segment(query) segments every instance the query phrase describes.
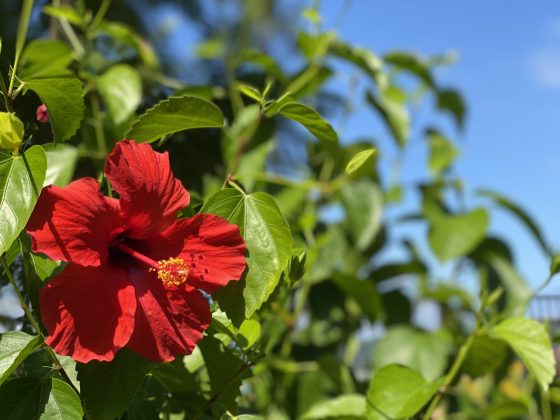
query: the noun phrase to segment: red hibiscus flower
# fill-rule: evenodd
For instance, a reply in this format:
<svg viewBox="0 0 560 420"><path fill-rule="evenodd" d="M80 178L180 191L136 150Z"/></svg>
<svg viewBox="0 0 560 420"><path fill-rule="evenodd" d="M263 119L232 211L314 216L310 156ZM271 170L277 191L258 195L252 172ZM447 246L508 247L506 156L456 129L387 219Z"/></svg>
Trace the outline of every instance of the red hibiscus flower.
<svg viewBox="0 0 560 420"><path fill-rule="evenodd" d="M126 140L118 143L108 158L105 167L105 175L121 198L117 199L102 196L97 181L91 178L79 179L64 188L50 186L45 188L27 225L27 232L31 235L33 250L68 263L64 271L40 291L40 308L43 321L49 333L46 342L60 354L72 356L75 360L85 363L91 360L112 360L116 352L124 346L153 361L168 361L181 354L190 354L210 323L211 315L208 302L198 289L211 293L231 280L239 280L245 268L245 246L238 227L215 215L199 214L189 219L176 219L177 212L189 204L189 194L171 172L167 153L155 153L149 145Z"/></svg>

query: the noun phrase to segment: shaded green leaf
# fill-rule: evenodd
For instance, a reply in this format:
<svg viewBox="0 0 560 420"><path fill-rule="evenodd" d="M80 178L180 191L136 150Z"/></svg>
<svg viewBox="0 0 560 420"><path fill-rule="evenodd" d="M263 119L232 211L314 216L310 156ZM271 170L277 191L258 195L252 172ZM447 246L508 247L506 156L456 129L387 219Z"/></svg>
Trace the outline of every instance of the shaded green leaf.
<svg viewBox="0 0 560 420"><path fill-rule="evenodd" d="M355 299L362 309L365 315L373 322L377 321L379 310L381 305L379 296L374 286L369 282L361 280L353 276L337 273L332 276L332 281L341 291Z"/></svg>
<svg viewBox="0 0 560 420"><path fill-rule="evenodd" d="M461 369L466 372L471 376L476 378L485 375L486 373L493 372L499 368L504 362L508 354L508 347L503 341L492 338L486 335L477 335L474 339Z"/></svg>
<svg viewBox="0 0 560 420"><path fill-rule="evenodd" d="M428 86L433 87L434 83L428 63L416 55L415 54L402 51L394 51L384 55L383 60L401 70L409 72L416 76Z"/></svg>
<svg viewBox="0 0 560 420"><path fill-rule="evenodd" d="M543 325L533 320L521 317L508 319L494 326L489 330L489 334L494 337L504 340L522 360L535 378L537 382L543 390L547 390L555 375L555 361L551 343L548 334Z"/></svg>
<svg viewBox="0 0 560 420"><path fill-rule="evenodd" d="M10 380L0 387L0 412L3 419L37 419L52 420L56 419L73 420L82 420L84 414L80 402L79 398L71 387L63 381L55 378L48 378L44 380L28 377Z"/></svg>
<svg viewBox="0 0 560 420"><path fill-rule="evenodd" d="M110 362L104 362L92 361L87 364L79 364L78 369L78 379L81 385L81 396L85 409L91 417L97 420L112 420L121 416L127 409L143 382L145 375L153 368L154 364L129 350L123 349L117 353L114 360Z"/></svg>
<svg viewBox="0 0 560 420"><path fill-rule="evenodd" d="M8 250L26 224L38 198L38 194L44 181L47 163L44 151L40 146L33 146L24 153L31 172L31 177L22 156L12 156L0 152L0 221L0 255Z"/></svg>
<svg viewBox="0 0 560 420"><path fill-rule="evenodd" d="M199 128L208 128L212 127L219 128L223 126L223 116L219 108L212 103L197 97L189 96L172 97L160 102L141 116L133 126L127 135L127 138L134 139L141 142L145 141L152 142L164 136L188 129Z"/></svg>
<svg viewBox="0 0 560 420"><path fill-rule="evenodd" d="M477 191L477 195L491 199L495 203L504 209L510 212L518 218L529 230L533 235L538 243L546 254L550 256L552 251L543 234L533 219L518 205L506 197L498 193L485 189Z"/></svg>
<svg viewBox="0 0 560 420"><path fill-rule="evenodd" d="M458 127L461 129L463 128L467 110L462 95L457 91L453 89L443 89L438 91L437 96L437 107L441 110L449 112L453 116Z"/></svg>

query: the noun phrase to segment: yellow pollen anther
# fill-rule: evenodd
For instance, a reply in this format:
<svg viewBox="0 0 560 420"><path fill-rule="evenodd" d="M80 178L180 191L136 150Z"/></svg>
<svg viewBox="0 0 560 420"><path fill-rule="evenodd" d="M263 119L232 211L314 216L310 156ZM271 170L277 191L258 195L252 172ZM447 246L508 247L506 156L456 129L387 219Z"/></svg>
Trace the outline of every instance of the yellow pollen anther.
<svg viewBox="0 0 560 420"><path fill-rule="evenodd" d="M157 268L150 268L150 271L157 271L158 277L166 287L171 285L178 286L184 283L188 279L189 270L183 259L179 258L171 258L164 260L157 261Z"/></svg>

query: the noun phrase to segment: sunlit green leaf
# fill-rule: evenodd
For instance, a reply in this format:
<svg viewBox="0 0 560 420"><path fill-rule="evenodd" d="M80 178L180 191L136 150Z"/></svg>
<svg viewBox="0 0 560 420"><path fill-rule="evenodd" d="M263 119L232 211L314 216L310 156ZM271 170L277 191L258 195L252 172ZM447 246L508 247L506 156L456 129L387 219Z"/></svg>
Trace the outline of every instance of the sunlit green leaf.
<svg viewBox="0 0 560 420"><path fill-rule="evenodd" d="M441 214L432 218L432 224L428 236L429 242L436 256L442 261L463 256L467 254L471 251L481 242L485 235L488 225L488 216L485 210L478 209L468 213L455 215L449 215Z"/></svg>
<svg viewBox="0 0 560 420"><path fill-rule="evenodd" d="M56 185L62 187L66 186L72 179L78 159L78 150L76 147L66 144L47 144L42 146L45 150L47 161L47 170L43 186L52 185Z"/></svg>
<svg viewBox="0 0 560 420"><path fill-rule="evenodd" d="M294 102L289 102L278 108L278 113L288 118L301 124L312 134L319 139L329 142L335 142L338 140L338 136L336 132L329 123L322 118L315 110L303 104Z"/></svg>
<svg viewBox="0 0 560 420"><path fill-rule="evenodd" d="M548 334L543 325L533 320L525 318L510 318L492 327L488 332L494 337L504 340L523 361L538 383L543 390L547 390L555 375L555 361L552 346Z"/></svg>
<svg viewBox="0 0 560 420"><path fill-rule="evenodd" d="M0 255L8 250L26 224L36 202L45 177L47 163L44 150L39 146L34 146L24 152L32 177L26 168L26 164L22 156L12 156L0 152L0 221Z"/></svg>
<svg viewBox="0 0 560 420"><path fill-rule="evenodd" d="M334 420L339 419L351 420L356 419L356 420L365 418L366 412L366 399L363 395L355 394L348 394L314 404L303 416L301 420L317 420L330 419Z"/></svg>
<svg viewBox="0 0 560 420"><path fill-rule="evenodd" d="M40 338L37 336L32 336L26 333L19 331L12 332L6 332L0 335L0 384L7 380L11 374L26 357L36 349L40 342Z"/></svg>
<svg viewBox="0 0 560 420"><path fill-rule="evenodd" d="M373 148L361 151L356 154L348 163L345 170L348 175L352 175L360 168L367 163L370 159L377 151Z"/></svg>
<svg viewBox="0 0 560 420"><path fill-rule="evenodd" d="M417 372L406 367L395 365L389 365L377 370L371 381L367 396L368 403L367 408L368 415L377 418L384 418L383 415L394 419L411 417L423 408L441 386L442 380L438 380L432 383L427 383L425 379Z"/></svg>
<svg viewBox="0 0 560 420"><path fill-rule="evenodd" d="M107 107L108 113L112 122L116 125L123 123L133 114L141 102L142 96L142 84L140 75L134 68L126 64L119 64L111 67L100 76L97 82L97 86L102 97Z"/></svg>
<svg viewBox="0 0 560 420"><path fill-rule="evenodd" d="M58 40L40 39L36 39L27 44L23 52L20 64L19 76L22 80L26 80L41 76L52 74L59 74L66 69L73 60L72 51L63 41Z"/></svg>
<svg viewBox="0 0 560 420"><path fill-rule="evenodd" d="M212 196L204 205L200 212L216 214L239 226L248 250L247 260L248 270L246 274L246 284L243 290L243 296L245 300L245 315L248 319L268 298L276 286L284 269L287 265L291 256L292 237L288 226L272 197L262 192L246 195L235 189L225 189ZM227 287L240 287L237 283Z"/></svg>
<svg viewBox="0 0 560 420"><path fill-rule="evenodd" d="M367 97L368 102L374 107L381 116L389 129L399 147L404 147L408 141L410 130L409 113L403 104L387 97L379 96L378 97L368 92Z"/></svg>
<svg viewBox="0 0 560 420"><path fill-rule="evenodd" d="M380 228L383 206L383 197L381 192L377 185L368 180L361 180L347 183L341 190L343 207L346 213L345 223L350 233L355 241L355 246L360 250L366 249L372 242Z"/></svg>
<svg viewBox="0 0 560 420"><path fill-rule="evenodd" d="M384 337L379 340L375 346L372 358L374 366L378 368L395 363L408 367L420 373L428 380L434 380L443 375L448 362L448 358L452 350L452 345L451 336L444 331L436 332L428 332L420 331L405 325L399 325L389 329Z"/></svg>
<svg viewBox="0 0 560 420"><path fill-rule="evenodd" d="M182 96L184 97L172 97L160 102L141 116L139 118L127 135L127 138L134 139L140 142L146 141L152 142L166 135L172 134L181 131L196 128L207 128L211 127L220 128L223 124L223 117L219 108L212 103L197 97Z"/></svg>
<svg viewBox="0 0 560 420"><path fill-rule="evenodd" d="M66 141L75 134L79 127L84 114L84 105L82 84L80 80L69 73L63 75L55 76L36 77L24 81L25 85L24 89L26 92L30 90L35 92L46 106L48 111L51 126L55 142L59 142Z"/></svg>

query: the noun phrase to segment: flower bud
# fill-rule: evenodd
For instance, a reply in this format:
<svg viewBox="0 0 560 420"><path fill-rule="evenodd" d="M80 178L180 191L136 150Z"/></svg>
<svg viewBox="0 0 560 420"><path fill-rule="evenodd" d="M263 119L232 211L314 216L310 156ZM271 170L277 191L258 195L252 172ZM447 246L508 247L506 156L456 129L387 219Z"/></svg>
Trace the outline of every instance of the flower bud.
<svg viewBox="0 0 560 420"><path fill-rule="evenodd" d="M46 123L50 120L49 119L47 108L45 104L41 104L37 109L36 111L36 115L37 121L42 123Z"/></svg>
<svg viewBox="0 0 560 420"><path fill-rule="evenodd" d="M0 112L0 149L6 149L12 151L14 151L18 149L22 142L24 130L24 125L14 113Z"/></svg>

